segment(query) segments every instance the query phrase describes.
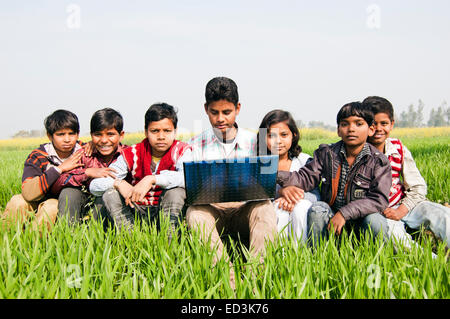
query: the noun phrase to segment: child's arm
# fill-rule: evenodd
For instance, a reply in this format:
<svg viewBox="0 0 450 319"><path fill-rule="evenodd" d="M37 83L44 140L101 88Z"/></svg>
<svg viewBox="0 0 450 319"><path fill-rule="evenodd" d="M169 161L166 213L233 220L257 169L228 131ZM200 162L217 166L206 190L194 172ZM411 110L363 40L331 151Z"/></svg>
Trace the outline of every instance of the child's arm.
<svg viewBox="0 0 450 319"><path fill-rule="evenodd" d="M114 183L116 179L121 180L125 179L128 173L128 167L124 158L121 154L115 162L108 167L113 171L114 171L115 179L109 175L109 172L107 177L94 178L91 182L89 186L89 190L93 195L98 196L102 196L105 191L109 189L114 187Z"/></svg>
<svg viewBox="0 0 450 319"><path fill-rule="evenodd" d="M193 160L192 156L192 152L190 148L187 148L183 154L176 163L176 171L172 171L167 170L159 172L161 173L155 176L155 184L165 189L169 189L177 187L185 187L184 176L184 170L183 163L188 162Z"/></svg>
<svg viewBox="0 0 450 319"><path fill-rule="evenodd" d="M408 149L403 145L404 159L402 165L402 171L403 183L405 187L405 196L400 202L400 204L404 204L409 211L422 201L426 200L427 186L425 181L417 167L412 155Z"/></svg>
<svg viewBox="0 0 450 319"><path fill-rule="evenodd" d="M83 165L79 162L82 156L83 150L79 150L57 167L53 166L48 167L49 163L47 157L38 151L34 151L30 154L25 162L22 178L22 195L26 201L32 202L42 199L59 177L61 173L74 169ZM47 167L44 172L43 167Z"/></svg>
<svg viewBox="0 0 450 319"><path fill-rule="evenodd" d="M293 172L283 171L278 171L277 182L280 186L284 188L290 186L295 186L305 191L310 191L319 185L322 171L323 164L322 160L326 155L326 148L321 146L314 153L313 159L311 160L301 168L297 171Z"/></svg>
<svg viewBox="0 0 450 319"><path fill-rule="evenodd" d="M184 178L184 172L183 163L186 161L192 161L192 153L190 148L187 148L183 154L178 160L175 165L175 171L165 170L156 175L149 175L145 177L138 183L134 187L131 193L130 198L131 201L138 202L142 201L145 197L145 196L155 185L165 189L168 189L178 187L185 187Z"/></svg>
<svg viewBox="0 0 450 319"><path fill-rule="evenodd" d="M106 177L111 176L109 177L115 178L115 169L108 167L94 167L93 164L96 163L92 160L89 160L89 157L83 156L81 161L83 164L83 166L61 174L57 181L53 185L51 189L53 193L57 194L65 187L80 187L84 185L88 185L90 179Z"/></svg>

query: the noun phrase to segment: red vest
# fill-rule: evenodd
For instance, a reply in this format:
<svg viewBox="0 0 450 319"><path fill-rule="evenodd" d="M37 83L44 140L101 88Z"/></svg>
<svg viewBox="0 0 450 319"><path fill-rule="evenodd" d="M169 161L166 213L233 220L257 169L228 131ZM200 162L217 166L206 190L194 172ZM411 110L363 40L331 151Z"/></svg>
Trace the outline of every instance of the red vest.
<svg viewBox="0 0 450 319"><path fill-rule="evenodd" d="M390 141L396 148L400 156L396 155L392 156L392 155L388 156L391 165L392 171L392 184L389 197L389 207L393 207L404 197L404 193L405 189L400 179L404 157L404 152L402 143L399 139L391 138Z"/></svg>
<svg viewBox="0 0 450 319"><path fill-rule="evenodd" d="M151 168L152 158L150 145L148 139L145 139L139 143L127 148L122 151L122 154L127 164L129 172L126 179L130 184L134 186L146 176L153 175ZM176 164L179 159L190 146L187 144L177 140L175 140L169 149L160 160L157 170L153 173L156 175L165 170L176 171ZM139 205L156 206L159 204L159 198L163 190L160 186L155 186L155 188L150 190L146 195L144 201L135 203Z"/></svg>

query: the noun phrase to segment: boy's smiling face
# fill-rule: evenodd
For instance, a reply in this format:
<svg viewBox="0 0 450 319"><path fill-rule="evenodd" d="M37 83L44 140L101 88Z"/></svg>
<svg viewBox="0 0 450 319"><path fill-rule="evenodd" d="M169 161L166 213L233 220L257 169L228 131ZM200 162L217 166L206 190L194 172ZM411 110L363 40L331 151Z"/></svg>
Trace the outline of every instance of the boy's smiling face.
<svg viewBox="0 0 450 319"><path fill-rule="evenodd" d="M394 126L394 122L393 120L392 122L387 113L377 113L374 117L374 123L375 131L374 135L369 137L368 139L369 143L370 143L376 147L380 146L384 146L385 141L389 137L390 133Z"/></svg>
<svg viewBox="0 0 450 319"><path fill-rule="evenodd" d="M171 119L165 117L163 120L150 122L145 133L146 136L149 141L151 148L152 155L156 157L162 157L169 149L173 143L175 139L176 135L176 130L173 123Z"/></svg>
<svg viewBox="0 0 450 319"><path fill-rule="evenodd" d="M124 135L123 131L119 133L115 128L104 129L104 130L91 133L92 142L96 150L104 157L108 157L115 153L119 145L122 140Z"/></svg>
<svg viewBox="0 0 450 319"><path fill-rule="evenodd" d="M361 117L357 116L351 116L341 120L338 126L337 131L338 135L343 141L345 145L349 147L356 148L365 144L369 135L373 135L374 130L373 126L369 126L367 122Z"/></svg>

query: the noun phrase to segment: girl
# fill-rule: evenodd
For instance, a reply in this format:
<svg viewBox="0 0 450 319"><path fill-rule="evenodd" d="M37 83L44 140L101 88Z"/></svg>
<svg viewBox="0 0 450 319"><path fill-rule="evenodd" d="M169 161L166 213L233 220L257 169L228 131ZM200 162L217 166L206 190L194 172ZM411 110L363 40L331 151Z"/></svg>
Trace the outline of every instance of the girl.
<svg viewBox="0 0 450 319"><path fill-rule="evenodd" d="M302 147L298 145L299 139L299 131L293 118L289 112L277 109L270 112L264 117L259 127L257 138L258 155L275 154L279 155L278 171L297 171L308 162L311 158L308 154L302 153ZM278 232L284 236L294 238L296 243L299 240L306 243L307 235L307 213L313 202L317 201L319 194L317 189L312 192L304 194L304 198L294 205L290 205L285 209L280 208L281 204L282 198L275 199L274 203L277 219ZM277 197L280 188L277 184Z"/></svg>

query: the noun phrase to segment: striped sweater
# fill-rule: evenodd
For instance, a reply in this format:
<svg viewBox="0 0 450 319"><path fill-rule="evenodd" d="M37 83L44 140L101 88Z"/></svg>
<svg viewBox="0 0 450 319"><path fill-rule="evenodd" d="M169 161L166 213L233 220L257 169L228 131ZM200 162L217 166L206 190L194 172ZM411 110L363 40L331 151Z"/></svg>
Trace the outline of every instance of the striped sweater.
<svg viewBox="0 0 450 319"><path fill-rule="evenodd" d="M30 153L25 161L22 178L22 195L26 201L31 202L40 201L47 198L57 197L60 194L54 194L50 191L53 184L60 176L60 172L55 168L63 162L63 160L59 158L52 144L52 143L41 144L39 148L35 149ZM74 151L76 151L81 148L81 144L76 144Z"/></svg>
<svg viewBox="0 0 450 319"><path fill-rule="evenodd" d="M405 194L405 189L400 179L401 174L402 170L402 165L404 157L404 152L402 143L397 139L392 139L389 141L396 150L396 152L392 152L388 157L391 165L392 173L392 185L390 190L389 199L389 206L392 207L398 204Z"/></svg>
<svg viewBox="0 0 450 319"><path fill-rule="evenodd" d="M395 138L387 138L385 144L385 148L384 152L390 162L392 170L392 184L389 197L389 206L392 207L403 204L410 210L420 203L426 200L427 186L423 177L422 177L410 152L405 145L401 143L401 141Z"/></svg>

